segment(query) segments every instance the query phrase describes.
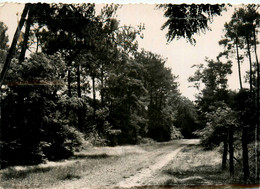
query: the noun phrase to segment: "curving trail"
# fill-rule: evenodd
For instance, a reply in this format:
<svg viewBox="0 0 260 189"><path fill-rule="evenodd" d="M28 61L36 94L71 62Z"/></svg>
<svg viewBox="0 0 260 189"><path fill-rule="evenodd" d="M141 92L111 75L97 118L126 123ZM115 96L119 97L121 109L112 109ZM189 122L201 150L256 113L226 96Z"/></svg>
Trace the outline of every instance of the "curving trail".
<svg viewBox="0 0 260 189"><path fill-rule="evenodd" d="M150 179L152 178L156 171L160 170L162 168L172 161L172 160L177 154L177 153L181 151L184 147L182 146L183 147L179 147L173 151L162 155L158 156L155 161L156 163L151 165L147 168L142 169L141 171L134 175L124 180L117 184L118 187L128 188L129 187L139 186L143 186L148 184Z"/></svg>

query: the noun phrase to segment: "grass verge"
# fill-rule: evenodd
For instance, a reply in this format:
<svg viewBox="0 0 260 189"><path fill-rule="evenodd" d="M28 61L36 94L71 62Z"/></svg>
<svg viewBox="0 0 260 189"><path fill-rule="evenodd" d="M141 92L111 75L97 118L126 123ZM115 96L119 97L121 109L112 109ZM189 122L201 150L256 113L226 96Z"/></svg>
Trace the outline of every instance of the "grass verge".
<svg viewBox="0 0 260 189"><path fill-rule="evenodd" d="M197 187L195 188L206 187L212 188L216 187L221 186L225 188L230 188L230 184L232 183L232 179L230 179L228 171L221 171L221 155L216 151L205 151L202 147L189 145L191 146L185 148L177 155L169 166L161 172L164 176L163 183L160 184L165 186L191 187Z"/></svg>
<svg viewBox="0 0 260 189"><path fill-rule="evenodd" d="M77 156L72 159L68 161L58 163L64 163L60 165L56 162L57 164L56 166L46 167L36 166L22 167L22 169L19 167L11 167L4 170L1 170L0 175L0 187L7 188L13 188L11 189L20 188L45 188L63 181L70 180L74 180L79 179L84 176L85 173L95 171L96 165L102 166L102 164L106 164L110 161L114 161L116 157L110 156L106 154L98 154L100 155Z"/></svg>

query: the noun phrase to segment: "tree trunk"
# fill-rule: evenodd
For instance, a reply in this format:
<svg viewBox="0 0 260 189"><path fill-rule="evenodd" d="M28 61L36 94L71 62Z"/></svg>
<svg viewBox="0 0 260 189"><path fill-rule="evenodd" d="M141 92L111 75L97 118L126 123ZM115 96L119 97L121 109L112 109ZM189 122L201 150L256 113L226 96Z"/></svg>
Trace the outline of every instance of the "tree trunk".
<svg viewBox="0 0 260 189"><path fill-rule="evenodd" d="M80 65L78 65L77 68L77 85L78 97L81 98L81 89L80 84L81 86L80 79Z"/></svg>
<svg viewBox="0 0 260 189"><path fill-rule="evenodd" d="M248 148L247 143L248 145L247 136L247 130L246 126L243 126L242 131L242 147L243 163L243 173L244 183L246 184L248 179L250 175L249 169L248 156Z"/></svg>
<svg viewBox="0 0 260 189"><path fill-rule="evenodd" d="M92 82L93 96L93 120L95 120L96 112L96 99L95 84L95 77L93 73L92 78Z"/></svg>
<svg viewBox="0 0 260 189"><path fill-rule="evenodd" d="M39 39L40 38L36 37L36 48L35 53L38 53L39 45Z"/></svg>
<svg viewBox="0 0 260 189"><path fill-rule="evenodd" d="M67 83L68 91L68 97L71 98L72 97L71 88L71 69L70 71L71 67L72 61L69 61L68 64L68 76L67 74L68 80L68 85ZM66 111L66 116L68 119L69 116L70 108L71 107L67 106Z"/></svg>
<svg viewBox="0 0 260 189"><path fill-rule="evenodd" d="M256 33L255 28L253 32L254 40L254 49L256 61L257 69L257 80L256 97L256 119L255 136L255 166L256 164L255 171L255 177L256 181L259 181L259 170L258 166L260 162L259 159L259 154L258 150L259 146L259 134L260 118L259 116L260 112L260 106L259 102L260 98L260 68L258 60L257 51Z"/></svg>
<svg viewBox="0 0 260 189"><path fill-rule="evenodd" d="M28 43L30 31L30 29L32 22L32 12L31 10L27 10L29 11L28 14L28 18L27 18L25 31L24 38L22 45L21 52L19 58L19 63L23 62L25 58L26 51L28 48Z"/></svg>
<svg viewBox="0 0 260 189"><path fill-rule="evenodd" d="M104 106L104 71L103 64L101 61L101 89L100 93L101 97L101 105L103 109Z"/></svg>
<svg viewBox="0 0 260 189"><path fill-rule="evenodd" d="M77 68L77 86L78 98L81 98L81 93L80 78L80 65L78 65ZM82 115L81 110L82 112L82 107L79 107L78 110L78 128L81 129L82 127L82 121L83 123L82 119Z"/></svg>
<svg viewBox="0 0 260 189"><path fill-rule="evenodd" d="M233 133L234 135L233 131L233 127L234 126L230 125L229 132L229 145L228 143L229 147L229 160L230 176L233 177L234 175L234 155L233 140Z"/></svg>
<svg viewBox="0 0 260 189"><path fill-rule="evenodd" d="M241 73L241 69L239 56L238 41L238 37L236 37L236 49L237 59L238 69L239 79L240 89L243 89L242 82Z"/></svg>
<svg viewBox="0 0 260 189"><path fill-rule="evenodd" d="M74 53L74 55L72 51L70 51L70 55L67 60L68 60L68 96L71 97L72 97L71 81L71 71L72 63L73 61L80 51L78 48Z"/></svg>
<svg viewBox="0 0 260 189"><path fill-rule="evenodd" d="M68 73L68 96L71 97L72 97L71 86L71 66L72 62L70 60L68 66L69 66Z"/></svg>
<svg viewBox="0 0 260 189"><path fill-rule="evenodd" d="M2 143L2 135L1 137L2 131L2 94L1 90L2 92L1 87L0 85L0 140ZM2 145L0 145L0 160L2 159ZM1 160L0 163L0 171L2 168Z"/></svg>
<svg viewBox="0 0 260 189"><path fill-rule="evenodd" d="M249 60L250 68L250 91L252 94L253 90L253 86L252 81L253 83L252 74L253 76L252 71L252 62L251 57L250 46L248 37L246 37L247 47L247 51Z"/></svg>
<svg viewBox="0 0 260 189"><path fill-rule="evenodd" d="M222 170L226 170L227 166L227 158L228 146L227 139L226 136L223 142L224 146L222 160Z"/></svg>

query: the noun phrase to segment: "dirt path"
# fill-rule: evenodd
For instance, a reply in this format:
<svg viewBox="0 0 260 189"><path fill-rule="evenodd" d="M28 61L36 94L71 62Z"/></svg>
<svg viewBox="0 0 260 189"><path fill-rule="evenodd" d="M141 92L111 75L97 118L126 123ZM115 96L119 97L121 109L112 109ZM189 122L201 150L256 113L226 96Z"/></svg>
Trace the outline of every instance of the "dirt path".
<svg viewBox="0 0 260 189"><path fill-rule="evenodd" d="M115 187L122 188L128 188L136 186L143 186L148 184L156 173L172 161L173 158L184 148L189 144L197 144L199 140L181 140L165 143L160 143L151 145L133 146L116 147L112 148L106 147L93 149L93 152L95 152L96 157L100 157L98 155L106 157L104 154L107 154L107 158L106 158L96 163L99 163L92 166L96 167L92 170L88 170L81 174L81 179L68 180L57 183L49 188L57 188L61 189L70 188L111 188ZM92 154L94 156L90 150L84 155L89 156Z"/></svg>
<svg viewBox="0 0 260 189"><path fill-rule="evenodd" d="M0 171L0 188L17 188L64 189L98 189L126 188L151 185L164 185L164 183L171 183L180 182L182 178L177 178L175 171L180 169L181 172L186 171L182 169L190 166L193 160L195 164L204 162L215 154L205 154L205 152L198 150L198 146L190 146L200 142L197 140L178 140L164 143L156 143L144 145L135 145L111 147L89 147L84 151L77 153L74 158L68 160L57 162L50 162L35 166L18 166L5 169ZM196 159L197 154L204 154L204 160Z"/></svg>
<svg viewBox="0 0 260 189"><path fill-rule="evenodd" d="M155 172L159 170L163 167L167 165L180 150L185 147L179 147L173 151L172 152L163 154L157 157L156 156L155 164L151 164L148 168L144 168L141 170L136 174L124 180L117 184L118 187L129 188L127 187L142 186L147 185Z"/></svg>

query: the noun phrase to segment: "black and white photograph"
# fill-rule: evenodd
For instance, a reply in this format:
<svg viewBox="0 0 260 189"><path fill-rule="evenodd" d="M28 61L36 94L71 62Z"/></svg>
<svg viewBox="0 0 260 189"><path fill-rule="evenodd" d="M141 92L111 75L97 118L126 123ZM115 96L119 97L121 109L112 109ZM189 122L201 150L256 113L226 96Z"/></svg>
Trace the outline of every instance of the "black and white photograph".
<svg viewBox="0 0 260 189"><path fill-rule="evenodd" d="M260 188L260 182L260 9L260 2L250 3L183 2L129 3L112 2L100 3L91 1L79 2L10 2L0 1L0 189L172 189L204 188Z"/></svg>

